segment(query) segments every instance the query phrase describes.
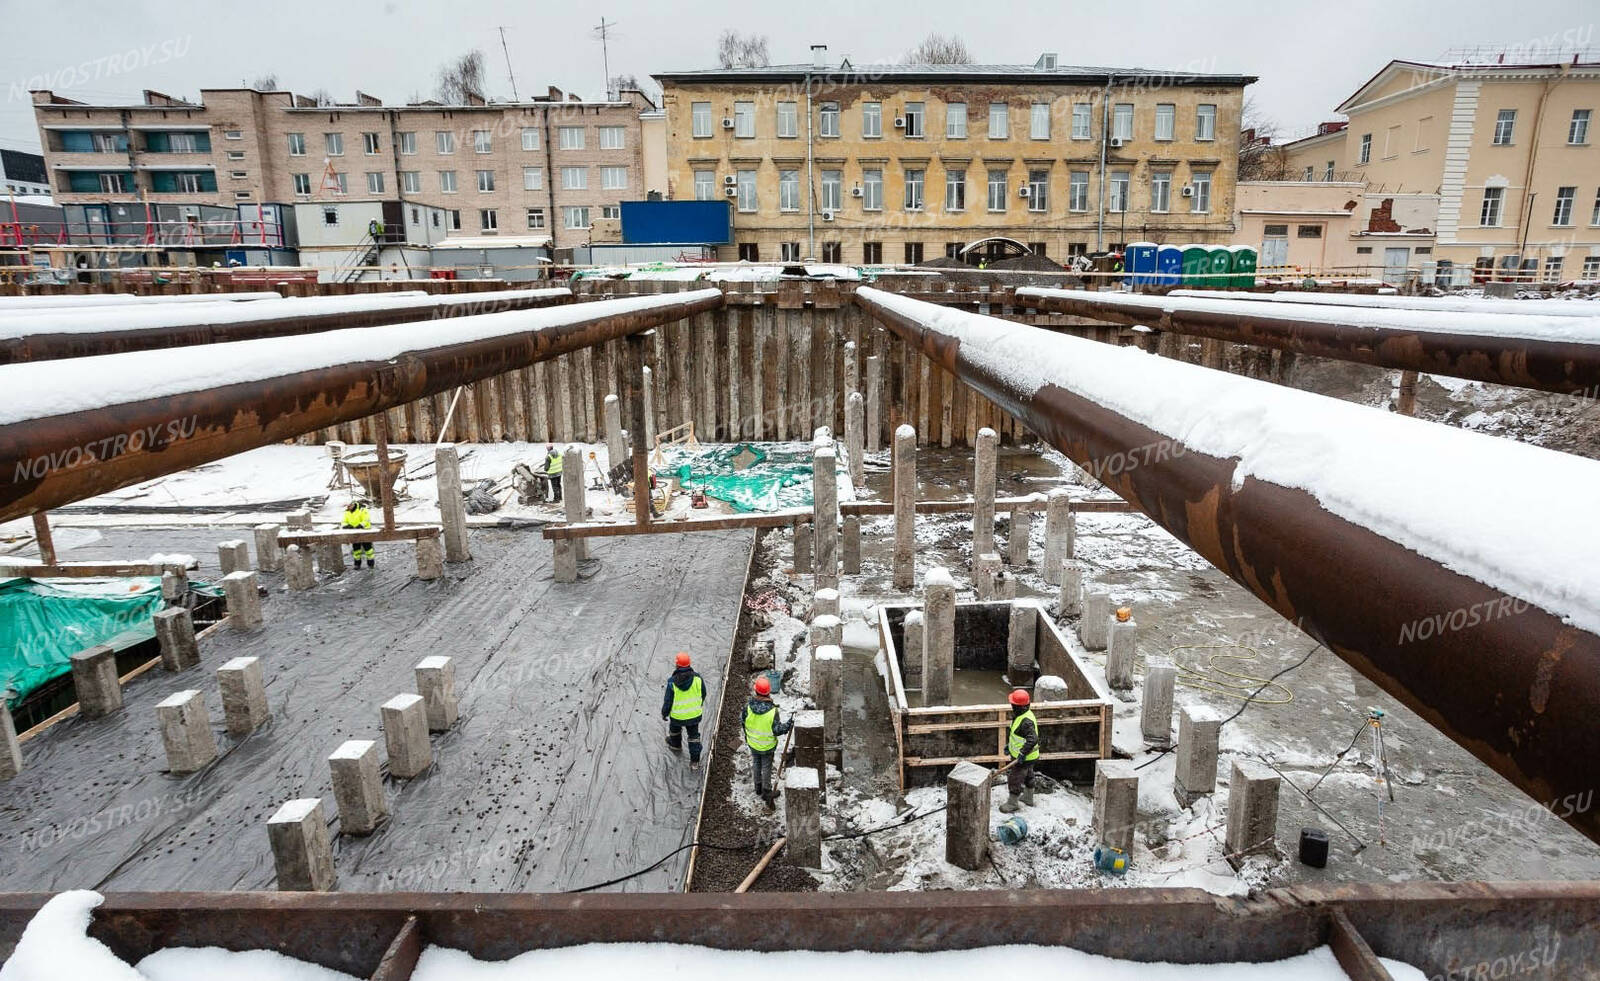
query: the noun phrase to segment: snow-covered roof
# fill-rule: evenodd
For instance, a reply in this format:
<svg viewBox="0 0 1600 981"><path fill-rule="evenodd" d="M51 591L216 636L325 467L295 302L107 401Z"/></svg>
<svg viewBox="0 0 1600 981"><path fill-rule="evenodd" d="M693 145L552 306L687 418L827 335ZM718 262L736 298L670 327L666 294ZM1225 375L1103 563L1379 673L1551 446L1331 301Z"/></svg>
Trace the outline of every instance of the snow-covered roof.
<svg viewBox="0 0 1600 981"><path fill-rule="evenodd" d="M699 69L653 73L652 77L659 82L699 83L717 82L796 81L808 76L839 84L928 81L945 82L994 82L1020 84L1124 80L1132 82L1159 79L1168 85L1246 85L1257 81L1255 76L1194 72L1190 70L1059 65L1047 69L1036 64L912 64L846 63L818 68L809 63L748 67Z"/></svg>

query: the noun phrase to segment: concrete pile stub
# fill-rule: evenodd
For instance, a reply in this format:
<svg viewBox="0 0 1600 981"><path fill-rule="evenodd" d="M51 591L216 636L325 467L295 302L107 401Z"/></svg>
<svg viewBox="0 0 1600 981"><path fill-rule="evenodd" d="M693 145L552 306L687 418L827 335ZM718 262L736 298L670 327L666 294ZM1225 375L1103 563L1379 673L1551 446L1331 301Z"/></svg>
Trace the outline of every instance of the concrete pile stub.
<svg viewBox="0 0 1600 981"><path fill-rule="evenodd" d="M608 394L604 400L604 413L608 459L608 469L612 469L629 459L628 449L624 440L620 401L616 394Z"/></svg>
<svg viewBox="0 0 1600 981"><path fill-rule="evenodd" d="M444 571L444 550L439 536L418 538L415 545L418 580L427 581L434 581L442 578Z"/></svg>
<svg viewBox="0 0 1600 981"><path fill-rule="evenodd" d="M976 598L980 601L990 601L997 598L1002 570L1002 563L999 554L989 553L976 553L973 562L973 582Z"/></svg>
<svg viewBox="0 0 1600 981"><path fill-rule="evenodd" d="M431 766L432 758L424 700L419 694L400 694L380 706L390 774L398 779L408 779L419 775Z"/></svg>
<svg viewBox="0 0 1600 981"><path fill-rule="evenodd" d="M1230 857L1277 850L1275 840L1281 781L1277 773L1270 768L1253 760L1235 758L1231 769L1225 840L1225 846Z"/></svg>
<svg viewBox="0 0 1600 981"><path fill-rule="evenodd" d="M1079 638L1086 650L1099 651L1107 649L1111 614L1111 599L1108 593L1101 590L1085 590L1083 595L1082 614L1079 624Z"/></svg>
<svg viewBox="0 0 1600 981"><path fill-rule="evenodd" d="M818 648L813 648L811 674L813 700L824 714L824 730L825 740L830 752L839 745L842 731L842 700L843 668L842 651L838 646L829 645Z"/></svg>
<svg viewBox="0 0 1600 981"><path fill-rule="evenodd" d="M284 551L284 567L287 587L291 590L298 591L308 590L315 586L316 578L311 553L299 545L290 545Z"/></svg>
<svg viewBox="0 0 1600 981"><path fill-rule="evenodd" d="M584 454L578 449L573 447L567 449L563 454L562 491L565 519L568 524L579 524L587 519L585 468ZM587 539L572 539L576 561L586 560L589 554Z"/></svg>
<svg viewBox="0 0 1600 981"><path fill-rule="evenodd" d="M122 692L113 649L105 645L99 645L70 655L71 671L79 706L79 714L86 719L101 718L121 709L123 704Z"/></svg>
<svg viewBox="0 0 1600 981"><path fill-rule="evenodd" d="M895 589L908 590L914 586L915 529L915 498L917 486L916 459L916 432L909 424L902 424L895 430L893 450L893 498L894 520L893 581Z"/></svg>
<svg viewBox="0 0 1600 981"><path fill-rule="evenodd" d="M988 855L990 831L989 827L992 773L990 769L969 761L962 761L952 769L946 781L947 798L946 819L946 862L969 871L978 871L985 865Z"/></svg>
<svg viewBox="0 0 1600 981"><path fill-rule="evenodd" d="M840 594L836 588L820 588L813 594L812 613L814 617L829 615L836 617L840 616Z"/></svg>
<svg viewBox="0 0 1600 981"><path fill-rule="evenodd" d="M331 891L337 881L324 809L320 798L304 798L285 802L268 821L268 834L274 858L278 891Z"/></svg>
<svg viewBox="0 0 1600 981"><path fill-rule="evenodd" d="M346 569L343 546L338 543L312 543L311 549L315 559L317 570L324 575L335 576L342 574Z"/></svg>
<svg viewBox="0 0 1600 981"><path fill-rule="evenodd" d="M189 585L187 575L180 575L170 571L164 571L161 576L162 594L165 603L172 605L180 603L189 590Z"/></svg>
<svg viewBox="0 0 1600 981"><path fill-rule="evenodd" d="M203 693L198 690L186 690L172 694L157 704L156 715L167 760L169 772L180 775L196 772L214 760L218 754L216 742L205 706Z"/></svg>
<svg viewBox="0 0 1600 981"><path fill-rule="evenodd" d="M905 616L902 629L903 643L903 663L902 680L907 689L920 690L924 673L925 645L925 619L921 610L911 610Z"/></svg>
<svg viewBox="0 0 1600 981"><path fill-rule="evenodd" d="M1043 569L1046 582L1059 585L1062 563L1074 558L1075 536L1075 514L1072 510L1070 493L1063 488L1055 488L1048 493L1046 501L1046 518Z"/></svg>
<svg viewBox="0 0 1600 981"><path fill-rule="evenodd" d="M258 657L235 657L217 669L217 675L223 706L227 731L236 738L247 736L266 723L270 717L261 664Z"/></svg>
<svg viewBox="0 0 1600 981"><path fill-rule="evenodd" d="M251 630L259 628L263 622L261 603L258 587L258 576L255 572L237 571L223 577L222 583L226 597L229 627L238 630Z"/></svg>
<svg viewBox="0 0 1600 981"><path fill-rule="evenodd" d="M1133 688L1135 666L1137 658L1137 624L1131 617L1126 620L1114 618L1108 624L1106 675L1108 686L1114 690L1126 691Z"/></svg>
<svg viewBox="0 0 1600 981"><path fill-rule="evenodd" d="M977 433L974 458L974 497L972 549L975 556L981 556L994 551L994 533L996 478L997 435L993 429L984 426Z"/></svg>
<svg viewBox="0 0 1600 981"><path fill-rule="evenodd" d="M1096 762L1093 796L1093 819L1092 828L1097 842L1131 853L1137 820L1138 778L1130 762L1123 760L1101 760Z"/></svg>
<svg viewBox="0 0 1600 981"><path fill-rule="evenodd" d="M277 542L283 526L268 523L254 526L253 530L257 559L257 568L264 572L280 572L283 568L283 551Z"/></svg>
<svg viewBox="0 0 1600 981"><path fill-rule="evenodd" d="M445 560L452 563L470 560L470 548L467 536L465 502L462 494L459 455L456 445L445 443L435 447L436 485L441 521Z"/></svg>
<svg viewBox="0 0 1600 981"><path fill-rule="evenodd" d="M823 615L815 617L810 626L809 637L813 651L825 646L842 647L843 635L843 623L837 615Z"/></svg>
<svg viewBox="0 0 1600 981"><path fill-rule="evenodd" d="M1178 741L1175 752L1174 790L1176 799L1183 807L1188 807L1199 797L1213 793L1215 789L1219 750L1221 715L1205 705L1182 706L1179 711Z"/></svg>
<svg viewBox="0 0 1600 981"><path fill-rule="evenodd" d="M1042 675L1034 682L1032 698L1034 702L1066 701L1071 698L1069 685L1064 679L1055 675Z"/></svg>
<svg viewBox="0 0 1600 981"><path fill-rule="evenodd" d="M339 814L341 833L353 835L369 835L387 818L388 810L383 791L376 742L371 740L349 740L328 757L332 785Z"/></svg>
<svg viewBox="0 0 1600 981"><path fill-rule="evenodd" d="M836 589L839 581L838 560L839 528L838 492L836 456L831 444L815 448L813 455L813 510L815 587Z"/></svg>
<svg viewBox="0 0 1600 981"><path fill-rule="evenodd" d="M815 770L818 774L820 794L826 799L826 756L825 713L820 710L802 710L794 715L794 761L790 766Z"/></svg>
<svg viewBox="0 0 1600 981"><path fill-rule="evenodd" d="M459 715L459 704L455 689L455 678L453 658L441 655L434 655L425 658L416 665L414 671L418 692L423 698L428 730L435 732L445 732L454 725Z"/></svg>
<svg viewBox="0 0 1600 981"><path fill-rule="evenodd" d="M1031 533L1033 518L1032 512L1021 509L1015 509L1010 512L1011 517L1009 537L1007 544L1007 562L1014 567L1023 567L1029 563Z"/></svg>
<svg viewBox="0 0 1600 981"><path fill-rule="evenodd" d="M191 612L186 607L171 607L154 612L151 618L160 650L162 666L164 670L175 672L185 670L199 663L198 645Z"/></svg>
<svg viewBox="0 0 1600 981"><path fill-rule="evenodd" d="M841 544L842 572L847 575L860 575L862 566L861 561L861 518L857 515L846 515L841 520Z"/></svg>
<svg viewBox="0 0 1600 981"><path fill-rule="evenodd" d="M553 559L553 580L559 583L575 583L578 577L578 541L573 539L553 539L552 543Z"/></svg>
<svg viewBox="0 0 1600 981"><path fill-rule="evenodd" d="M1082 611L1082 573L1079 564L1071 559L1061 562L1057 578L1060 584L1060 591L1058 603L1058 617L1079 616Z"/></svg>
<svg viewBox="0 0 1600 981"><path fill-rule="evenodd" d="M221 573L225 575L240 571L250 571L249 552L247 543L243 540L230 540L218 544L219 566Z"/></svg>
<svg viewBox="0 0 1600 981"><path fill-rule="evenodd" d="M955 612L956 602L954 582L948 571L941 567L934 567L925 576L923 609L924 623L923 647L924 651L922 685L924 706L949 704L952 690L955 659Z"/></svg>
<svg viewBox="0 0 1600 981"><path fill-rule="evenodd" d="M285 521L288 528L292 530L301 530L308 531L313 530L313 518L309 509L301 509L287 515Z"/></svg>
<svg viewBox="0 0 1600 981"><path fill-rule="evenodd" d="M813 569L813 532L811 523L801 522L793 525L793 566L796 574L811 574Z"/></svg>
<svg viewBox="0 0 1600 981"><path fill-rule="evenodd" d="M1141 733L1147 745L1158 748L1165 748L1171 745L1171 725L1175 683L1177 670L1170 660L1159 658L1152 660L1148 666L1143 684L1141 703Z"/></svg>
<svg viewBox="0 0 1600 981"><path fill-rule="evenodd" d="M4 699L0 697L0 780L9 780L17 776L21 771L23 763L22 753L13 717Z"/></svg>
<svg viewBox="0 0 1600 981"><path fill-rule="evenodd" d="M1037 643L1038 612L1036 607L1028 604L1013 604L1009 612L1006 681L1013 687L1027 687L1033 683Z"/></svg>
<svg viewBox="0 0 1600 981"><path fill-rule="evenodd" d="M822 868L820 805L820 782L817 771L803 767L792 767L785 772L784 802L787 840L786 851L791 861L797 865L809 868Z"/></svg>
<svg viewBox="0 0 1600 981"><path fill-rule="evenodd" d="M860 392L851 392L846 399L845 412L846 423L845 428L848 471L852 487L864 487L864 449L865 403Z"/></svg>

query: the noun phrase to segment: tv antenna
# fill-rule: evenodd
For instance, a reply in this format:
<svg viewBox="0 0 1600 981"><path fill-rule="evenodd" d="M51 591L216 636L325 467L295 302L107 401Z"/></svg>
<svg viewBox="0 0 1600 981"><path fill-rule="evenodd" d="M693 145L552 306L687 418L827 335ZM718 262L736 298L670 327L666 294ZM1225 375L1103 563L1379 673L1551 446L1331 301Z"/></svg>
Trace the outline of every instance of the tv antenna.
<svg viewBox="0 0 1600 981"><path fill-rule="evenodd" d="M513 93L514 101L520 102L520 98L518 94L511 62L505 36L505 28L502 26L498 28L501 41L509 78Z"/></svg>
<svg viewBox="0 0 1600 981"><path fill-rule="evenodd" d="M602 44L603 68L605 75L604 91L609 102L612 98L612 80L609 72L608 41L613 29L617 26L617 22L608 22L603 15L601 24L593 30L594 35L598 37Z"/></svg>

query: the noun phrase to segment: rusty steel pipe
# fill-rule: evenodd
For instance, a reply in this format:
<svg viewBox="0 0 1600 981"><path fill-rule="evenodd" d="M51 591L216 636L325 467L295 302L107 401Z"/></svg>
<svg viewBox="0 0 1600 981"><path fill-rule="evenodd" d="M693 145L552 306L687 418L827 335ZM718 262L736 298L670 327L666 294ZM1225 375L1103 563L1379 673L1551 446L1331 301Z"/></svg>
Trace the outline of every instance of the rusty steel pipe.
<svg viewBox="0 0 1600 981"><path fill-rule="evenodd" d="M217 316L190 304L139 306L134 313L151 325L83 330L80 325L112 320L121 312L101 307L63 310L59 308L22 312L0 311L0 365L309 334L328 331L543 307L573 302L573 295L567 290L544 289L395 297L380 294L229 304L230 311L250 316L233 318ZM326 306L347 307L329 312L315 312ZM372 301L362 310L362 300Z"/></svg>
<svg viewBox="0 0 1600 981"><path fill-rule="evenodd" d="M1349 307L1306 309L1308 305L1216 300L1217 309L1185 309L1159 297L1020 287L1016 292L1017 305L1126 325L1143 325L1179 334L1265 347L1386 368L1423 372L1566 395L1600 394L1600 343L1558 337L1522 337L1448 329L1459 314L1439 311L1386 309L1376 312L1384 318L1382 326L1363 322ZM1508 320L1541 322L1548 319L1553 332L1575 319L1506 315ZM1185 305L1198 299L1185 297Z"/></svg>
<svg viewBox="0 0 1600 981"><path fill-rule="evenodd" d="M417 345L391 358L348 362L281 373L275 368L247 380L152 397L119 399L39 418L17 418L0 426L0 522L31 514L351 420L722 306L722 294L714 289L570 305L557 310L502 313L398 327L372 327L321 334L318 344L364 346L416 337ZM50 387L55 376L67 381L154 364L150 359L186 357L182 352L147 352L0 368L0 390L27 371L34 387ZM223 369L237 359L249 365L305 355L304 341L290 338L214 345L205 348L207 363ZM452 343L427 342L469 323L484 336Z"/></svg>
<svg viewBox="0 0 1600 981"><path fill-rule="evenodd" d="M861 289L854 300L902 339L1006 410L1261 600L1581 832L1600 842L1600 807L1572 808L1600 784L1600 638L1539 607L1458 572L1370 528L1332 513L1307 491L1246 475L1235 485L1237 459L1205 453L1057 383L1024 392L1013 378L1015 367L984 360L950 331L933 325L943 318L966 318L996 332L1032 332L1041 358L1054 346L1105 345ZM1433 632L1423 638L1416 624L1463 610L1480 612L1470 629ZM1150 446L1166 448L1130 468L1104 466ZM1140 386L1136 367L1120 383ZM1237 386L1277 386L1235 378ZM1174 366L1215 377L1209 368ZM1387 416L1408 427L1431 425ZM1581 467L1590 462L1555 454ZM1508 604L1521 607L1515 615L1504 615Z"/></svg>

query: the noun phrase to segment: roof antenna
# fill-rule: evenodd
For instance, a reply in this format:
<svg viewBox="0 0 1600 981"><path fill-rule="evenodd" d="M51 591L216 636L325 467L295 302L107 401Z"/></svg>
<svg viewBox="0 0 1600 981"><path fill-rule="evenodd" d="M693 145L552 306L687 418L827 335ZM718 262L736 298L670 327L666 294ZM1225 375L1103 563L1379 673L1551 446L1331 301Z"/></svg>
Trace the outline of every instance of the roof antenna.
<svg viewBox="0 0 1600 981"><path fill-rule="evenodd" d="M511 62L505 38L505 28L502 26L498 28L507 67L508 75L513 92L514 101L520 102L520 98L518 94Z"/></svg>
<svg viewBox="0 0 1600 981"><path fill-rule="evenodd" d="M603 15L601 24L592 32L602 41L603 68L605 75L605 97L607 101L612 101L612 81L609 71L608 44L609 30L617 26L617 22L607 22Z"/></svg>

